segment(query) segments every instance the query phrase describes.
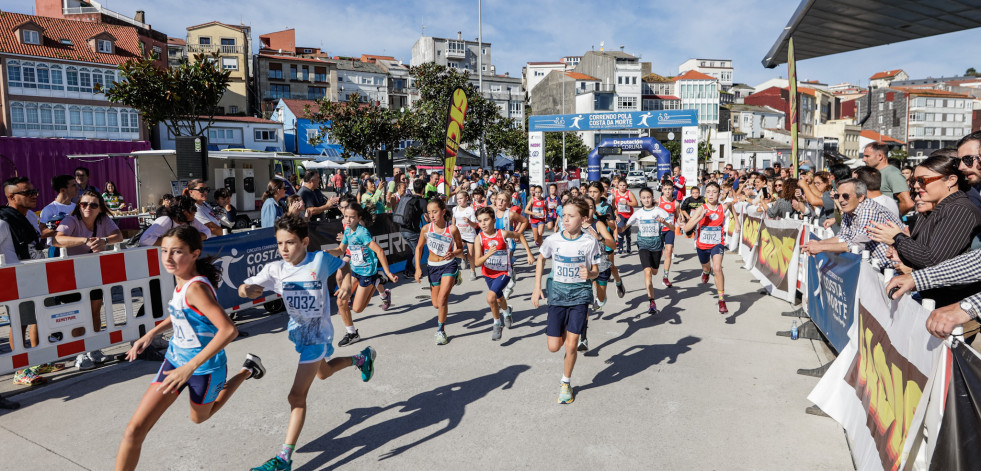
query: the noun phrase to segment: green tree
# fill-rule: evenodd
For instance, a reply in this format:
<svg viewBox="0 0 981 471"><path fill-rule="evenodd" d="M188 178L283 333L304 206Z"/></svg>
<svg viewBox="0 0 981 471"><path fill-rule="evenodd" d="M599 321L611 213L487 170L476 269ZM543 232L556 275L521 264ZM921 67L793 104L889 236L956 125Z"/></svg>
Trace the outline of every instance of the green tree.
<svg viewBox="0 0 981 471"><path fill-rule="evenodd" d="M965 73L965 76L978 76L979 74L974 67L971 67L967 69Z"/></svg>
<svg viewBox="0 0 981 471"><path fill-rule="evenodd" d="M571 132L566 133L565 144L565 155L569 166L582 167L587 164L588 155L590 151L585 145L577 133ZM561 168L562 164L562 133L545 133L545 163L546 167L557 169Z"/></svg>
<svg viewBox="0 0 981 471"><path fill-rule="evenodd" d="M901 161L905 161L908 157L908 152L905 150L897 148L892 150L889 154L889 158L893 158L897 159Z"/></svg>
<svg viewBox="0 0 981 471"><path fill-rule="evenodd" d="M147 128L161 123L175 136L203 135L214 122L213 116L229 82L230 71L221 69L218 53L210 55L196 54L193 62L183 59L178 66L161 69L154 64L156 56L130 60L120 66L122 80L107 87L97 84L95 89L96 93L103 93L110 102L126 105L139 111Z"/></svg>
<svg viewBox="0 0 981 471"><path fill-rule="evenodd" d="M355 92L347 102L332 102L325 98L318 102L319 108L315 110L309 108L304 111L312 123L320 123L320 128L317 136L311 140L311 144L318 145L328 134L344 148L342 157L346 160L355 155L370 159L382 148L393 149L411 127L411 116L392 110L381 108L374 104L359 102L359 96Z"/></svg>
<svg viewBox="0 0 981 471"><path fill-rule="evenodd" d="M520 168L518 163L523 163L527 156L528 150L528 137L527 132L520 128L512 118L497 120L489 125L485 132L485 145L491 165L495 156L502 153L512 157L515 163L515 168Z"/></svg>
<svg viewBox="0 0 981 471"><path fill-rule="evenodd" d="M672 168L675 166L680 166L681 162L681 143L677 140L668 140L662 142L663 147L668 150L671 154L671 162Z"/></svg>

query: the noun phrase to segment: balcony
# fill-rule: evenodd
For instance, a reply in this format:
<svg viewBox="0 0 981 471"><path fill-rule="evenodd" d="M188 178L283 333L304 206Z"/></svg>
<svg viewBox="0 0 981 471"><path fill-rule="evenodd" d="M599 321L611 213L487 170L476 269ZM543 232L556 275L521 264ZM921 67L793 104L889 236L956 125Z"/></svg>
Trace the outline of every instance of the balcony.
<svg viewBox="0 0 981 471"><path fill-rule="evenodd" d="M407 94L407 89L405 88L394 88L390 89L390 94L394 94L403 95Z"/></svg>
<svg viewBox="0 0 981 471"><path fill-rule="evenodd" d="M262 99L265 100L291 99L291 93L289 92L269 91L265 91L262 95Z"/></svg>
<svg viewBox="0 0 981 471"><path fill-rule="evenodd" d="M187 44L187 52L191 54L200 53L210 54L216 52L223 54L240 54L244 53L244 46L226 45L215 45Z"/></svg>
<svg viewBox="0 0 981 471"><path fill-rule="evenodd" d="M460 41L449 41L447 45L446 56L448 58L465 58L466 54L466 46L464 42Z"/></svg>
<svg viewBox="0 0 981 471"><path fill-rule="evenodd" d="M615 85L611 84L593 84L592 86L588 85L586 89L583 89L579 87L576 87L576 94L578 95L596 92L615 92Z"/></svg>

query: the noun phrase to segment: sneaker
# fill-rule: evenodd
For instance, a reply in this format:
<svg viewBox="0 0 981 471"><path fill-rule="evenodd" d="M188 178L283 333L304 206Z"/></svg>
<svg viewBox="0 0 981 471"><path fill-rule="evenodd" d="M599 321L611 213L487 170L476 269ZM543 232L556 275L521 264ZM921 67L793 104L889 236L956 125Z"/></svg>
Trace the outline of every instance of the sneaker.
<svg viewBox="0 0 981 471"><path fill-rule="evenodd" d="M444 330L438 330L435 335L436 344L439 345L445 345L449 342L448 337Z"/></svg>
<svg viewBox="0 0 981 471"><path fill-rule="evenodd" d="M347 332L342 339L338 342L338 346L343 347L357 342L361 339L357 330L353 333Z"/></svg>
<svg viewBox="0 0 981 471"><path fill-rule="evenodd" d="M456 276L455 278L456 284L457 286L462 285L463 281L462 272L460 271L458 271Z"/></svg>
<svg viewBox="0 0 981 471"><path fill-rule="evenodd" d="M513 289L512 285L509 283L502 291L503 296L506 300L510 298L512 293Z"/></svg>
<svg viewBox="0 0 981 471"><path fill-rule="evenodd" d="M664 287L668 288L672 288L674 286L673 285L667 277L663 277L662 279L662 283Z"/></svg>
<svg viewBox="0 0 981 471"><path fill-rule="evenodd" d="M250 370L251 373L248 379L259 379L263 377L266 371L266 370L262 364L259 356L249 353L251 354L247 354L245 362L243 364L243 368Z"/></svg>
<svg viewBox="0 0 981 471"><path fill-rule="evenodd" d="M37 367L36 370L37 374L46 374L56 372L65 369L65 365L62 363L47 363Z"/></svg>
<svg viewBox="0 0 981 471"><path fill-rule="evenodd" d="M95 350L85 354L91 359L93 363L97 364L101 364L106 362L107 360L106 356L99 350Z"/></svg>
<svg viewBox="0 0 981 471"><path fill-rule="evenodd" d="M504 324L508 329L512 328L513 322L513 306L508 306L507 310L503 314L504 320Z"/></svg>
<svg viewBox="0 0 981 471"><path fill-rule="evenodd" d="M385 289L385 294L382 298L382 302L381 309L384 311L388 310L391 306L391 292L389 289Z"/></svg>
<svg viewBox="0 0 981 471"><path fill-rule="evenodd" d="M616 283L616 286L617 294L619 298L623 298L625 294L625 288L622 282L618 283Z"/></svg>
<svg viewBox="0 0 981 471"><path fill-rule="evenodd" d="M76 357L76 359L74 363L74 367L81 371L85 370L89 370L94 368L94 363L90 357L86 354L81 354Z"/></svg>
<svg viewBox="0 0 981 471"><path fill-rule="evenodd" d="M0 397L0 409L6 409L10 410L17 409L21 406L18 402L12 401L2 397Z"/></svg>
<svg viewBox="0 0 981 471"><path fill-rule="evenodd" d="M721 314L725 314L729 312L725 301L720 299L719 302L719 311Z"/></svg>
<svg viewBox="0 0 981 471"><path fill-rule="evenodd" d="M588 340L585 336L581 336L578 342L577 349L577 351L581 352L585 352L589 350Z"/></svg>
<svg viewBox="0 0 981 471"><path fill-rule="evenodd" d="M469 278L469 281L476 281L477 277L475 271L471 271Z"/></svg>
<svg viewBox="0 0 981 471"><path fill-rule="evenodd" d="M376 351L370 346L362 350L360 354L364 359L362 364L358 367L361 372L362 381L365 382L369 381L373 375L373 363L376 356Z"/></svg>
<svg viewBox="0 0 981 471"><path fill-rule="evenodd" d="M495 322L492 328L492 335L491 340L496 341L501 339L504 326L505 325Z"/></svg>
<svg viewBox="0 0 981 471"><path fill-rule="evenodd" d="M709 274L703 272L701 276L701 282L704 283L708 283L709 279Z"/></svg>
<svg viewBox="0 0 981 471"><path fill-rule="evenodd" d="M655 300L651 299L653 300L650 300L648 313L653 315L658 313L658 310L655 303Z"/></svg>
<svg viewBox="0 0 981 471"><path fill-rule="evenodd" d="M59 332L56 332L49 335L48 340L51 343L55 343L60 342L63 338L63 334Z"/></svg>
<svg viewBox="0 0 981 471"><path fill-rule="evenodd" d="M13 379L13 384L31 386L45 383L46 379L38 375L37 371L37 367L31 367L15 372Z"/></svg>
<svg viewBox="0 0 981 471"><path fill-rule="evenodd" d="M593 307L594 307L594 311L598 312L602 311L608 299L606 300L600 301L598 298L594 298Z"/></svg>
<svg viewBox="0 0 981 471"><path fill-rule="evenodd" d="M261 466L252 468L251 471L291 471L292 461L286 461L279 457L280 456L276 456L266 462Z"/></svg>
<svg viewBox="0 0 981 471"><path fill-rule="evenodd" d="M571 404L574 400L570 383L566 382L561 382L560 391L558 398L558 404Z"/></svg>

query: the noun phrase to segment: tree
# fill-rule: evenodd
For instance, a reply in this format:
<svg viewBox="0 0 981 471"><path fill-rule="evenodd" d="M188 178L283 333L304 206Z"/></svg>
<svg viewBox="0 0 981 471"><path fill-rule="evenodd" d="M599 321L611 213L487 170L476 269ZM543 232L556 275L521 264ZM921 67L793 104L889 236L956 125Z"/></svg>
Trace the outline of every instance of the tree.
<svg viewBox="0 0 981 471"><path fill-rule="evenodd" d="M668 150L671 154L671 164L672 168L675 166L680 166L681 162L681 143L677 140L670 140L662 142L663 147Z"/></svg>
<svg viewBox="0 0 981 471"><path fill-rule="evenodd" d="M347 102L332 102L325 98L318 102L319 110L305 109L306 114L313 123L320 123L320 128L317 136L310 142L316 146L329 133L344 149L342 157L346 160L355 155L370 159L382 148L393 149L404 137L406 132L410 127L410 117L396 111L381 108L377 105L360 102L358 94L354 92Z"/></svg>
<svg viewBox="0 0 981 471"><path fill-rule="evenodd" d="M967 69L964 75L967 76L978 76L979 74L976 70L975 68L971 67Z"/></svg>
<svg viewBox="0 0 981 471"><path fill-rule="evenodd" d="M567 162L570 167L582 167L586 165L588 156L590 151L585 145L577 133L570 132L566 133L565 144L565 154ZM559 169L562 165L562 133L545 133L545 165L550 168Z"/></svg>
<svg viewBox="0 0 981 471"><path fill-rule="evenodd" d="M526 132L518 126L512 118L506 119L499 119L489 125L485 132L485 145L492 165L494 157L501 153L511 156L514 160L515 164L515 168L520 168L519 163L523 162L527 156L528 150L528 136Z"/></svg>
<svg viewBox="0 0 981 471"><path fill-rule="evenodd" d="M904 162L908 157L908 151L901 149L898 148L891 150L888 156L890 159L894 158Z"/></svg>
<svg viewBox="0 0 981 471"><path fill-rule="evenodd" d="M217 52L208 56L196 54L192 63L185 58L175 67L162 69L155 66L156 55L130 60L120 66L122 80L107 87L97 84L95 88L96 93L103 93L110 102L126 105L139 111L147 128L161 123L175 136L187 136L202 135L214 122L214 114L229 82L230 71L221 68Z"/></svg>

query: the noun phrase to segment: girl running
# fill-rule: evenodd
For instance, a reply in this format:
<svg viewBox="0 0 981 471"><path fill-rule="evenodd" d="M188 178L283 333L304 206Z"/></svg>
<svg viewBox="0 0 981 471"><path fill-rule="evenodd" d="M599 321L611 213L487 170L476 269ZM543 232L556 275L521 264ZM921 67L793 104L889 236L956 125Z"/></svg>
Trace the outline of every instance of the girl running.
<svg viewBox="0 0 981 471"><path fill-rule="evenodd" d="M585 199L589 207L589 218L586 219L586 225L582 228L598 241L604 254L611 254L616 246L616 243L607 225L606 217L596 213L595 208L595 203L589 198ZM607 286L612 274L612 264L609 258L604 255L598 263L599 276L593 280L596 292L596 296L593 307L597 311L602 311L607 301Z"/></svg>
<svg viewBox="0 0 981 471"><path fill-rule="evenodd" d="M595 204L595 213L607 226L608 230L615 240L617 236L615 220L616 216L614 208L608 201L605 195L606 190L604 184L600 182L591 182L587 191L587 196L593 200ZM617 267L615 263L613 249L606 249L605 252L610 264L611 275L615 281L618 297L622 299L625 294L625 288L623 284Z"/></svg>
<svg viewBox="0 0 981 471"><path fill-rule="evenodd" d="M523 216L512 209L507 208L511 200L508 192L506 191L495 194L493 202L495 207L495 228L505 230L516 232L523 235L529 226L528 220ZM514 289L516 274L512 269L511 279L505 288L503 292L505 298L509 298ZM508 240L508 253L513 257L513 253L515 249L515 244L512 240Z"/></svg>
<svg viewBox="0 0 981 471"><path fill-rule="evenodd" d="M557 210L561 207L562 202L557 192L557 185L553 183L548 185L549 194L546 198L546 228L550 231L556 231L556 222L558 218Z"/></svg>
<svg viewBox="0 0 981 471"><path fill-rule="evenodd" d="M628 231L632 225L637 225L639 229L638 240L638 246L641 265L644 271L645 285L649 299L649 314L657 314L654 292L653 277L657 272L660 264L661 255L664 245L661 236L663 227L674 231L673 217L663 209L654 205L653 189L646 187L640 190L640 199L643 207L633 213L623 226Z"/></svg>
<svg viewBox="0 0 981 471"><path fill-rule="evenodd" d="M472 206L475 211L480 208L488 206L485 188L479 186L472 191L472 197L473 201Z"/></svg>
<svg viewBox="0 0 981 471"><path fill-rule="evenodd" d="M664 270L662 280L662 284L667 288L673 288L669 274L671 265L676 232L674 229L668 229L664 227L661 233L664 261ZM667 190L663 191L658 201L658 207L668 213L673 221L678 209L678 205L675 199L675 192L671 183L670 179L666 179L661 188L667 188Z"/></svg>
<svg viewBox="0 0 981 471"><path fill-rule="evenodd" d="M198 229L185 225L177 225L162 236L160 257L166 271L175 276L176 286L168 305L169 316L135 342L125 357L131 362L150 345L155 335L172 328L173 334L162 365L143 397L127 426L117 454L115 467L116 471L136 469L142 446L149 431L185 388L190 390L190 420L198 424L210 418L229 400L240 385L247 379L263 377L265 370L258 356L248 354L242 368L226 382L226 356L223 348L239 335L237 329L217 301L213 286L219 282L221 274L209 259L200 259L202 244Z"/></svg>
<svg viewBox="0 0 981 471"><path fill-rule="evenodd" d="M308 223L296 216L283 216L275 224L278 249L282 259L266 264L258 274L245 280L238 290L240 296L255 299L269 289L283 296L289 316L288 335L299 355L299 361L293 383L287 398L291 409L285 441L277 455L251 471L278 471L291 469L291 458L305 421L308 393L315 377L323 380L346 367L355 366L360 370L362 381L368 382L373 375L373 364L376 354L374 349L366 347L359 355L329 359L333 352L333 329L330 318L331 311L327 280L332 273L337 272L339 294L350 291L351 285L344 262L321 251L309 252Z"/></svg>
<svg viewBox="0 0 981 471"><path fill-rule="evenodd" d="M545 200L542 196L542 188L536 185L531 187L532 197L525 207L524 212L529 215L529 220L534 240L537 247L541 246L543 234L546 222L546 213L547 209Z"/></svg>
<svg viewBox="0 0 981 471"><path fill-rule="evenodd" d="M512 272L511 259L507 249L507 240L518 240L526 250L529 265L534 264L534 259L527 241L521 234L511 231L496 229L494 209L485 207L477 210L477 219L482 231L476 236L475 251L476 264L482 268L482 274L488 286L487 302L490 307L494 322L492 330L492 341L500 340L504 326L510 329L513 323L513 309L508 305L507 300L503 295L503 291L510 281ZM502 326L501 316L504 312L504 322Z"/></svg>
<svg viewBox="0 0 981 471"><path fill-rule="evenodd" d="M638 202L634 196L629 190L625 179L619 179L616 188L612 191L613 199L613 203L617 216L616 220L618 232L617 254L622 254L624 250L624 240L626 243L626 254L632 253L631 242L631 235L629 229L623 228L626 222L634 212L633 208L638 206Z"/></svg>
<svg viewBox="0 0 981 471"><path fill-rule="evenodd" d="M452 210L454 221L464 243L465 251L463 261L469 266L470 272L470 281L476 280L476 265L474 259L474 239L476 235L478 225L475 213L475 208L471 207L469 195L465 189L461 189L456 195L457 204Z"/></svg>
<svg viewBox="0 0 981 471"><path fill-rule="evenodd" d="M380 287L381 279L377 272L379 262L387 278L394 283L398 281L398 277L390 272L388 261L383 249L374 241L366 226L371 224L372 215L356 202L350 202L349 206L344 209L342 223L345 227L340 246L327 252L332 255L348 259L351 266L351 275L358 283L353 292L351 290L338 293L337 304L338 310L346 329L344 337L338 342L338 346L347 346L360 340L359 332L354 326L352 312L362 313L375 291L380 291L383 311L391 308L391 291Z"/></svg>
<svg viewBox="0 0 981 471"><path fill-rule="evenodd" d="M719 203L720 186L714 182L709 182L706 186L705 191L706 203L696 209L684 228L686 232L698 228L696 244L696 251L703 270L701 278L702 283L708 283L710 269L714 274L719 302L719 312L724 314L728 312L724 297L724 277L722 269L723 255L725 251L724 230L725 210L731 210L731 202L727 205Z"/></svg>
<svg viewBox="0 0 981 471"><path fill-rule="evenodd" d="M448 301L452 287L461 282L458 258L462 255L463 245L459 230L454 226L447 223L445 202L435 197L427 206L428 216L432 222L421 230L419 242L415 250L416 269L415 280L418 284L421 280L422 272L420 264L424 247L428 248L429 252L428 264L432 303L438 312L438 326L435 336L437 345L446 345L449 341L445 328L448 310Z"/></svg>
<svg viewBox="0 0 981 471"><path fill-rule="evenodd" d="M555 353L565 346L564 368L558 399L559 404L568 404L574 401L570 378L576 361L578 340L586 321L589 306L593 297L591 285L588 280L597 277L599 272L597 264L602 256L596 239L583 233L582 228L588 221L589 208L586 202L578 198L572 198L564 207L563 230L549 236L542 245L537 262L535 284L531 299L533 305L538 308L543 292L543 278L545 259L553 258L551 278L546 287L548 294L548 314L546 331L548 351Z"/></svg>

